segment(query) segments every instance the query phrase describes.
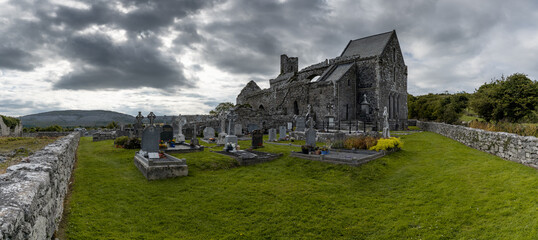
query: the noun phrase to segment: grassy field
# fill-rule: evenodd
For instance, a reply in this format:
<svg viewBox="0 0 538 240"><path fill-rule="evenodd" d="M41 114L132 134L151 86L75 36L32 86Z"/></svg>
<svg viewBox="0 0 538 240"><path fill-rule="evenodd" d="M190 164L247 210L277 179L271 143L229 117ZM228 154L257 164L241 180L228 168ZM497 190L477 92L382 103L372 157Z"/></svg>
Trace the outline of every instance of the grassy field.
<svg viewBox="0 0 538 240"><path fill-rule="evenodd" d="M186 158L189 165L189 177L148 182L133 164L134 150L112 148L112 141L92 142L90 138L82 138L78 151L78 161L74 176L74 184L67 208L67 217L63 237L74 239L256 239L264 238L303 239L538 239L538 233L538 172L534 169L483 153L436 134L424 132L403 136L404 146L403 150L359 167L341 166L289 157L289 150L300 150L296 147L266 144L262 151L285 153L283 157L272 162L239 168L231 158L212 153L207 148L204 152L176 155ZM241 146L249 146L249 141L241 142Z"/></svg>
<svg viewBox="0 0 538 240"><path fill-rule="evenodd" d="M42 138L20 137L0 137L0 155L7 157L5 162L0 163L0 174L3 174L9 166L19 163L23 157L26 157L32 154L36 151L41 149L45 146L55 141L57 138Z"/></svg>

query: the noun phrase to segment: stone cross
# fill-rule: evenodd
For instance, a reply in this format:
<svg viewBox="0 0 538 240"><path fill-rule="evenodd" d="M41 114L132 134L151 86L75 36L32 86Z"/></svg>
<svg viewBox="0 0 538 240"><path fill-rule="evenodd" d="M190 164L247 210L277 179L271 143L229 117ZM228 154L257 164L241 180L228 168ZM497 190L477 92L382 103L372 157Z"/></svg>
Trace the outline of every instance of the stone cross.
<svg viewBox="0 0 538 240"><path fill-rule="evenodd" d="M220 127L221 131L221 133L224 133L225 131L225 124L227 113L225 112L221 112L219 116L219 117L221 121Z"/></svg>
<svg viewBox="0 0 538 240"><path fill-rule="evenodd" d="M154 113L153 112L149 112L151 113L146 117L149 119L150 123L150 125L153 125L154 123L154 121L156 117Z"/></svg>
<svg viewBox="0 0 538 240"><path fill-rule="evenodd" d="M136 120L139 127L140 127L142 123L142 119L145 117L141 114L140 110L137 116L136 115Z"/></svg>
<svg viewBox="0 0 538 240"><path fill-rule="evenodd" d="M228 130L228 134L230 135L234 135L234 133L232 133L232 127L234 123L234 121L237 117L237 115L232 108L228 114L228 116L227 116L229 120Z"/></svg>
<svg viewBox="0 0 538 240"><path fill-rule="evenodd" d="M176 120L178 125L179 131L178 130L179 134L182 134L182 127L185 123L186 125L186 119L179 114L177 120Z"/></svg>

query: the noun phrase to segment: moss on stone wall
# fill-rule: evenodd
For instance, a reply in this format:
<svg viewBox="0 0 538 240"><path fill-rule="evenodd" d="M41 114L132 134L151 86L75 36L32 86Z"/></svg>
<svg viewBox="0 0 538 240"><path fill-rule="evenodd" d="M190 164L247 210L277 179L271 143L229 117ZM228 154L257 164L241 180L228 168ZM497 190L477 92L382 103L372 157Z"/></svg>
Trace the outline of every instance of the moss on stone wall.
<svg viewBox="0 0 538 240"><path fill-rule="evenodd" d="M20 124L20 119L15 118L2 115L0 115L1 116L4 123L8 127L11 129L13 129L18 125Z"/></svg>

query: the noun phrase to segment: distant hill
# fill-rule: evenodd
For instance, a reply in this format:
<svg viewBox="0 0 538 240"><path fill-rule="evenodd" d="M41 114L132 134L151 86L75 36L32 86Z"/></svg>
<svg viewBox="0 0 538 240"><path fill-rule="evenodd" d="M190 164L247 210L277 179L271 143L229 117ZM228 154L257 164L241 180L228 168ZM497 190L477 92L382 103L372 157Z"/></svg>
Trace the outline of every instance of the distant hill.
<svg viewBox="0 0 538 240"><path fill-rule="evenodd" d="M33 114L20 117L24 127L44 127L54 125L58 125L64 127L74 127L81 126L85 127L90 126L104 126L113 121L120 123L130 124L135 122L135 117L133 116L117 112L100 110L67 110L63 111L55 111Z"/></svg>

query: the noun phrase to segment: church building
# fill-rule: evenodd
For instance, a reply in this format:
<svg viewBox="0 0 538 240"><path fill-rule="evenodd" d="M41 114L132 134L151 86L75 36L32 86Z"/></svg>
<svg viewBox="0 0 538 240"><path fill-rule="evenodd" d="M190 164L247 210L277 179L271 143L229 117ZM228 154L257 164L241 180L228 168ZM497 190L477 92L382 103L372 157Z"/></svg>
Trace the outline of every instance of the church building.
<svg viewBox="0 0 538 240"><path fill-rule="evenodd" d="M316 123L316 128L322 128L326 125L332 124L332 128L340 127L344 129L358 122L366 122L367 126L377 130L382 129L383 117L383 111L386 106L391 130L401 130L407 128L407 69L395 30L350 41L339 56L298 70L298 58L281 55L280 64L280 74L274 79L269 79L270 87L262 90L254 81L250 81L242 90L236 100L236 104L250 105L253 109L262 111L276 119L292 122L295 116L304 116L310 104Z"/></svg>

